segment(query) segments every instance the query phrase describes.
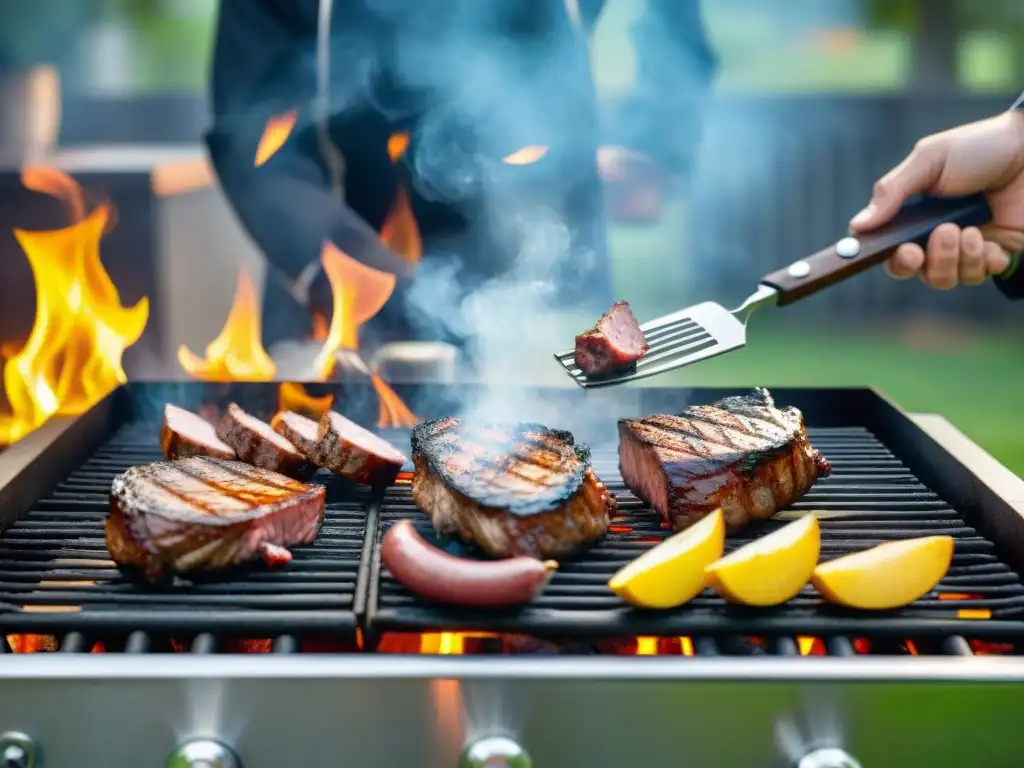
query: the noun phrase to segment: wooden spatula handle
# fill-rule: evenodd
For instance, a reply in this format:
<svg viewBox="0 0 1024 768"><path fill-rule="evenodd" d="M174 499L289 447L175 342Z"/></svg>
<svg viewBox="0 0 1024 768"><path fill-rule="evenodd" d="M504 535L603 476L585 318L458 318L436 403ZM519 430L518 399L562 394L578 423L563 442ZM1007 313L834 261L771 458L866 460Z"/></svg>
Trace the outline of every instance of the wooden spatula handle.
<svg viewBox="0 0 1024 768"><path fill-rule="evenodd" d="M784 305L796 301L884 262L901 243L915 242L924 246L933 230L941 224L950 222L962 227L979 226L990 221L991 214L983 195L955 198L924 197L908 202L891 222L871 232L845 238L825 249L791 265L767 275L761 282L779 290L778 305Z"/></svg>

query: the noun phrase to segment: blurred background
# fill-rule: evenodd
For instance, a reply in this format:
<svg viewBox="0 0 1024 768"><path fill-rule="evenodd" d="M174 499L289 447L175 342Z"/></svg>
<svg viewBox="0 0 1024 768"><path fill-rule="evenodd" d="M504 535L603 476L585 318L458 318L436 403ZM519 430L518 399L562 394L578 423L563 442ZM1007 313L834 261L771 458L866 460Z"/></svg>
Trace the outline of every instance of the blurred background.
<svg viewBox="0 0 1024 768"><path fill-rule="evenodd" d="M705 15L720 67L696 178L651 221L611 223L616 292L645 319L704 299L738 303L762 275L842 236L849 217L865 203L873 180L901 158L920 136L1004 110L1024 87L1024 2L1009 0L706 0ZM18 171L26 157L52 164L117 204L117 225L103 241L103 262L127 305L148 296L151 322L125 359L130 375L181 376L173 361L180 343L201 351L225 323L240 265L262 280L260 258L217 192L199 142L207 123L205 90L217 4L211 0L5 0L0 7L0 340L15 351L31 331L36 304L29 264L11 231L61 226L62 210L26 192ZM654 384L872 385L909 410L940 412L1019 474L1024 474L1024 307L1004 300L989 286L938 293L912 282L896 283L879 272L780 312L766 311L755 318L747 350L650 382ZM592 57L600 97L609 107L629 97L636 63L627 29L645 0L610 0L593 38ZM509 361L545 383L566 384L545 348L524 350L522 361ZM563 318L565 345L593 318Z"/></svg>

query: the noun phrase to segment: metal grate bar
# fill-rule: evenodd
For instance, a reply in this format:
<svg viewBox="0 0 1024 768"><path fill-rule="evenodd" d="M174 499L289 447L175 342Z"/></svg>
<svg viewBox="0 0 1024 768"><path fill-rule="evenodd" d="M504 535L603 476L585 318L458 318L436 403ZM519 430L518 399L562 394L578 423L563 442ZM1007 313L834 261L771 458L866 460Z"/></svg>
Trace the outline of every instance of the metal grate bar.
<svg viewBox="0 0 1024 768"><path fill-rule="evenodd" d="M299 644L297 639L290 635L282 635L275 639L272 645L272 652L276 654L294 654L299 652Z"/></svg>
<svg viewBox="0 0 1024 768"><path fill-rule="evenodd" d="M619 475L615 450L593 451L593 470L619 499L619 513L609 535L575 557L566 558L545 591L527 607L517 612L474 612L449 609L421 601L398 584L374 557L379 579L372 578L367 621L373 632L461 629L557 636L685 635L719 638L736 634L788 638L797 635L830 638L830 653L855 654L850 637L933 637L952 634L987 636L1024 632L1024 589L1019 576L1000 560L995 545L925 485L866 428L809 429L811 441L834 464L831 476L818 482L805 497L773 518L726 539L729 552L813 509L821 521L823 561L895 539L942 534L957 540L952 567L936 590L905 609L891 612L859 612L823 605L811 586L782 607L759 610L731 607L708 589L680 610L659 612L630 611L606 586L612 573L671 533L659 517L626 489ZM412 518L420 532L454 554L474 558L476 550L453 541L438 541L427 518L415 507L408 484L389 488L380 504L380 534L399 519ZM796 648L789 639L775 641L773 652L787 654Z"/></svg>
<svg viewBox="0 0 1024 768"><path fill-rule="evenodd" d="M125 644L124 652L130 654L144 654L150 651L152 644L150 636L146 633L141 631L135 631L129 635Z"/></svg>

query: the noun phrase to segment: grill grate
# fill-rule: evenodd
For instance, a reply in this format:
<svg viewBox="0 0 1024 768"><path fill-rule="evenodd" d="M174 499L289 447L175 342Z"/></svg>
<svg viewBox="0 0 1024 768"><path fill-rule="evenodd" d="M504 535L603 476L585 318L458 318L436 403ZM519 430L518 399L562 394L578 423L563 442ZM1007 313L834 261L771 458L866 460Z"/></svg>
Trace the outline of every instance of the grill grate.
<svg viewBox="0 0 1024 768"><path fill-rule="evenodd" d="M356 637L357 586L365 541L368 492L325 472L316 477L327 486L327 509L322 534L313 546L295 549L293 562L278 572L258 568L221 580L195 583L179 582L169 589L149 590L124 575L109 558L103 534L112 477L132 466L161 459L157 425L127 424L0 537L0 630L10 633L68 632L64 642L74 649L87 638L110 632L143 631L195 635L193 652L217 645L209 633L228 633L253 637L273 637L288 632ZM149 639L141 634L128 644L138 653L148 649Z"/></svg>
<svg viewBox="0 0 1024 768"><path fill-rule="evenodd" d="M708 590L685 607L674 611L633 611L607 588L606 583L614 572L671 532L662 527L661 518L626 490L619 476L615 451L594 452L594 471L617 495L621 514L607 538L575 558L565 560L545 591L530 606L518 611L481 613L448 609L421 601L398 584L374 557L374 567L383 573L371 575L368 626L376 633L422 629L491 631L560 636L665 635L719 636L736 634L779 637L784 650L794 634L833 638L838 653L850 642L842 636L908 637L970 634L1023 629L1016 621L1024 614L1024 589L1018 576L998 558L994 546L909 471L872 433L860 427L809 429L812 442L832 462L834 471L791 509L726 540L727 552L777 528L803 509L821 511L823 561L893 539L942 534L956 538L954 561L948 575L936 591L902 611L866 613L822 605L811 586L788 604L772 609L745 609L729 605ZM414 506L409 485L389 489L381 504L379 534L399 519L412 518L423 535L437 543L428 520ZM448 541L441 545L454 553L472 557L471 549ZM966 646L954 639L947 650L961 652Z"/></svg>

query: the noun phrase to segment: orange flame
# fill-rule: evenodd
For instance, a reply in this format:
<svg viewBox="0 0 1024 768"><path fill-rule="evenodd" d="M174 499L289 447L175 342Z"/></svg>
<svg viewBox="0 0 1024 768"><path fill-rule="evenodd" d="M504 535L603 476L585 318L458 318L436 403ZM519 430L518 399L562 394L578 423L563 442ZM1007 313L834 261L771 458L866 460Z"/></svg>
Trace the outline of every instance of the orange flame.
<svg viewBox="0 0 1024 768"><path fill-rule="evenodd" d="M538 145L536 146L526 146L510 154L503 158L503 162L509 165L514 165L519 166L532 164L543 158L548 153L548 146Z"/></svg>
<svg viewBox="0 0 1024 768"><path fill-rule="evenodd" d="M383 244L410 264L417 264L422 257L423 251L422 239L404 183L399 182L394 202L381 228L380 237Z"/></svg>
<svg viewBox="0 0 1024 768"><path fill-rule="evenodd" d="M0 415L0 444L10 444L43 424L52 415L80 415L127 378L122 366L123 352L141 337L149 317L149 301L145 296L131 309L121 305L119 294L100 258L100 241L109 228L115 209L108 203L102 203L87 214L83 191L69 176L50 168L27 167L22 170L22 183L29 189L61 198L71 218L70 227L48 231L13 231L30 264L36 288L36 312L30 336L20 351L7 359L4 368L4 391L12 413Z"/></svg>
<svg viewBox="0 0 1024 768"><path fill-rule="evenodd" d="M317 419L330 409L333 403L334 395L329 393L321 397L310 396L301 383L285 382L279 386L279 411L291 411Z"/></svg>
<svg viewBox="0 0 1024 768"><path fill-rule="evenodd" d="M244 268L240 271L235 297L229 314L221 332L206 348L204 358L199 357L183 344L178 351L178 360L183 369L194 378L209 381L267 381L273 379L277 368L262 346L261 335L260 307L252 280Z"/></svg>
<svg viewBox="0 0 1024 768"><path fill-rule="evenodd" d="M397 132L390 136L387 145L388 154L392 163L397 163L404 155L408 148L410 140L408 134L404 132Z"/></svg>
<svg viewBox="0 0 1024 768"><path fill-rule="evenodd" d="M298 111L294 109L282 114L270 117L258 143L254 163L257 168L263 165L283 147L292 132L298 118Z"/></svg>
<svg viewBox="0 0 1024 768"><path fill-rule="evenodd" d="M383 244L410 264L417 264L422 257L423 251L422 239L405 184L400 179L397 184L396 196L380 230L380 238ZM394 165L403 157L409 146L409 137L407 133L399 132L389 137L387 148L390 159Z"/></svg>
<svg viewBox="0 0 1024 768"><path fill-rule="evenodd" d="M405 404L398 394L382 379L374 373L371 377L372 383L378 395L379 401L378 428L410 428L415 426L419 423L419 419Z"/></svg>

